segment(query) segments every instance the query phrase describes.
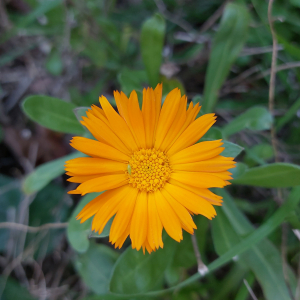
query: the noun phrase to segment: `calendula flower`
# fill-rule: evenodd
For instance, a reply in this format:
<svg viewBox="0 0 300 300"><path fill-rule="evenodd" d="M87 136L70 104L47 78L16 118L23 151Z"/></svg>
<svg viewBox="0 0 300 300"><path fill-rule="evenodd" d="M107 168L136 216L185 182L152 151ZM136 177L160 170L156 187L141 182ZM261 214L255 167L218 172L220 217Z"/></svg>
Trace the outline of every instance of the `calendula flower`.
<svg viewBox="0 0 300 300"><path fill-rule="evenodd" d="M83 222L94 216L92 223L92 230L101 233L109 220L114 216L109 235L110 242L120 248L129 235L133 248L146 250L150 253L163 246L162 235L163 228L175 241L182 241L182 228L193 235L196 226L191 215L200 214L211 220L216 214L213 205L221 205L223 199L208 189L214 187L221 188L229 184L228 180L232 179L228 170L234 167L233 158L228 158L220 155L223 150L221 140L198 142L214 123L216 118L212 112L195 119L200 109L199 104L190 103L187 110L187 97L182 95L177 87L167 95L162 107L162 87L160 83L155 89L149 88L143 90L143 104L140 110L137 93L133 90L128 99L123 92L115 92L114 95L119 113L117 113L104 96L100 97L101 108L93 105L81 122L92 134L96 140L80 137L74 137L71 142L72 147L90 156L71 160L66 163L66 170L71 182L80 183L79 187L68 193L84 195L88 193L105 191L85 206L76 218Z"/></svg>

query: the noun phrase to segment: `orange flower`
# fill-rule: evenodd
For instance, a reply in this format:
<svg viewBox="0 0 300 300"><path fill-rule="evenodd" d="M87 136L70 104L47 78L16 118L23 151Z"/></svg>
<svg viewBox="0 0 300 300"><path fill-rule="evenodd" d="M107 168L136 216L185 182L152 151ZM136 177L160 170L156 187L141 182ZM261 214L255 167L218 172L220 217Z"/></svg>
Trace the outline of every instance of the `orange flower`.
<svg viewBox="0 0 300 300"><path fill-rule="evenodd" d="M187 96L182 96L178 88L171 91L167 96L162 107L162 85L158 84L154 91L152 88L144 89L142 110L140 110L137 94L133 90L128 100L124 93L114 92L119 114L113 108L104 96L100 97L101 108L93 105L81 122L92 134L96 140L92 140L84 137L74 137L71 142L72 147L88 155L90 157L78 158L68 161L66 165L67 175L71 176L69 181L81 184L70 193L84 195L88 193L105 191L85 206L76 218L83 222L93 216L92 230L101 233L108 221L114 216L109 237L111 243L120 248L129 235L133 248L154 251L160 247L163 248L162 233L163 228L175 241L182 241L182 229L192 234L196 226L191 215L200 214L210 219L217 215L213 205L222 205L221 197L211 192L209 188L226 186L231 178L231 173L227 170L233 168L235 163L232 159L220 155L223 150L221 140L196 143L215 122L215 114L207 114L195 119L201 107L197 104L190 103L187 110Z"/></svg>

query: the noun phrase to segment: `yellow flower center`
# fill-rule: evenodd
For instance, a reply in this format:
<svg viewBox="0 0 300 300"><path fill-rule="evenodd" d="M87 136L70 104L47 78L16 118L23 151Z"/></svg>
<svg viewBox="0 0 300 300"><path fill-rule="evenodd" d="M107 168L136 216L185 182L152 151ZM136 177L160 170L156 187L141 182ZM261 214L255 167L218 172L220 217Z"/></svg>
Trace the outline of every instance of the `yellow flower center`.
<svg viewBox="0 0 300 300"><path fill-rule="evenodd" d="M158 150L154 149L141 149L141 150L134 152L129 161L128 168L128 172L129 184L141 191L152 192L156 191L157 189L161 189L169 178L171 173L171 169L169 163L168 157L162 152Z"/></svg>

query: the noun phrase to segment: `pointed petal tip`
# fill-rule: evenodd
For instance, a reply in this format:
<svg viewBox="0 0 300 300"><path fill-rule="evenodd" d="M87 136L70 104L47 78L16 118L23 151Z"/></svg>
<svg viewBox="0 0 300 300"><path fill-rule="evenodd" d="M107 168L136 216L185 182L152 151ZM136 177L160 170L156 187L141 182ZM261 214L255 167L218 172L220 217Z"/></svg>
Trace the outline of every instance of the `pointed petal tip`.
<svg viewBox="0 0 300 300"><path fill-rule="evenodd" d="M79 191L75 189L75 190L68 191L67 193L70 194L80 194L80 192Z"/></svg>

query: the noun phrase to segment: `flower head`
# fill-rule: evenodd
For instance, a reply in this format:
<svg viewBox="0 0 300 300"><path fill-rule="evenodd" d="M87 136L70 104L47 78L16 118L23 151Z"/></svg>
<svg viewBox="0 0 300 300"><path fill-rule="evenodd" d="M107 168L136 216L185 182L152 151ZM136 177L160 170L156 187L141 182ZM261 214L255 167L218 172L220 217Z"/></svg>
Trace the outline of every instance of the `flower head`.
<svg viewBox="0 0 300 300"><path fill-rule="evenodd" d="M134 90L128 99L123 92L114 92L119 113L117 113L104 96L100 97L101 108L93 105L81 122L94 136L95 140L82 137L74 137L71 142L72 147L90 156L71 160L66 163L66 170L71 182L81 183L78 187L69 193L84 195L88 193L105 191L85 206L76 218L83 222L94 216L92 223L92 230L101 233L109 220L114 216L109 237L111 243L120 248L129 235L133 248L153 251L163 246L162 235L163 228L176 242L182 240L182 229L192 234L196 226L191 215L200 214L211 220L217 213L212 205L221 205L223 198L211 192L208 188L226 186L231 178L229 169L233 168L235 163L232 159L220 155L223 150L221 140L198 142L214 123L216 118L214 114L206 114L196 119L200 106L191 102L187 109L187 97L182 96L178 88L171 91L167 96L161 108L162 87L160 83L155 89L149 88L143 90L143 104L140 110L137 94Z"/></svg>

